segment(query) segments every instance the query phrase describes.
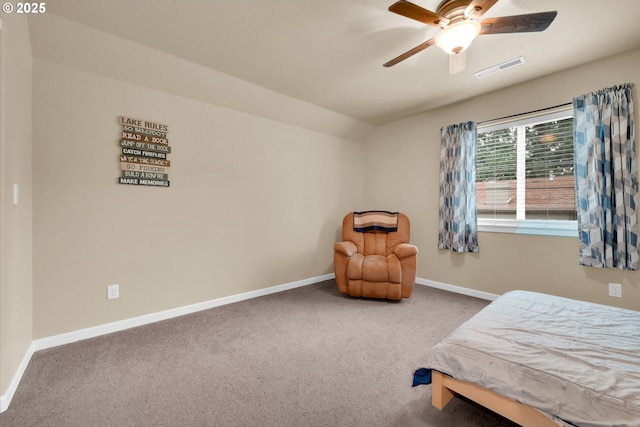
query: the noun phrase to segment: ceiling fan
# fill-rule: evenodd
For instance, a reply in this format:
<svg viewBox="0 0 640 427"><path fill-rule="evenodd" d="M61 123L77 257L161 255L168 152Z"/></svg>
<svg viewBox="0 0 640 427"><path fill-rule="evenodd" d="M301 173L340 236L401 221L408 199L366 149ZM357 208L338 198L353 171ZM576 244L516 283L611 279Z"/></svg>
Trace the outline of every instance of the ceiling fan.
<svg viewBox="0 0 640 427"><path fill-rule="evenodd" d="M479 22L475 20L480 17L492 7L499 0L442 0L435 13L429 10L405 0L400 0L389 7L389 11L441 29L440 33L434 38L428 40L382 65L388 68L435 44L449 54L449 69L450 75L465 69L464 51L477 35L514 33L543 31L550 25L557 15L557 11L553 11L491 18Z"/></svg>

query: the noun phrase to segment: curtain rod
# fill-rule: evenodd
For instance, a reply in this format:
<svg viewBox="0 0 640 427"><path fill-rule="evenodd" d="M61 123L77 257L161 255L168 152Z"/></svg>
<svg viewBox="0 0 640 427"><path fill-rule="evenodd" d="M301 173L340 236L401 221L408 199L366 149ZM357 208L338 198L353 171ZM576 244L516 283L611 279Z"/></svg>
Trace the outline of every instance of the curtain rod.
<svg viewBox="0 0 640 427"><path fill-rule="evenodd" d="M561 104L554 106L522 113L515 114L494 119L487 120L483 121L477 123L477 125L482 125L488 123L494 122L498 122L504 120L527 115L562 108L560 107L572 106L572 101L567 103Z"/></svg>

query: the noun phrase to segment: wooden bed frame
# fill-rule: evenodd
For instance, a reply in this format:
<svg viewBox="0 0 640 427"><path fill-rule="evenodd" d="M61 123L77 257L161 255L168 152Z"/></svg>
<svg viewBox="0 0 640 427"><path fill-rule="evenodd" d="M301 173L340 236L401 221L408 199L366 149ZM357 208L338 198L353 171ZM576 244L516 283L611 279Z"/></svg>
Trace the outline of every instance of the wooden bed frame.
<svg viewBox="0 0 640 427"><path fill-rule="evenodd" d="M559 427L556 423L531 406L525 405L476 384L452 378L435 370L432 373L432 405L441 410L451 401L455 394L461 395L487 408L524 427Z"/></svg>

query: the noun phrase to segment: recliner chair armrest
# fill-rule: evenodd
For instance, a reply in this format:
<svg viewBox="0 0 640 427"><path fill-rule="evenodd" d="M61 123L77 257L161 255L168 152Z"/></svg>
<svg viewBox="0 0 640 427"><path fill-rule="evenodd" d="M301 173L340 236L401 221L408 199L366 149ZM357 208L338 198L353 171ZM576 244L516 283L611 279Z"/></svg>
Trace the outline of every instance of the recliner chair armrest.
<svg viewBox="0 0 640 427"><path fill-rule="evenodd" d="M405 243L400 243L394 247L394 254L400 259L402 259L410 256L417 255L418 251L417 247L413 245Z"/></svg>
<svg viewBox="0 0 640 427"><path fill-rule="evenodd" d="M353 242L347 241L343 241L345 242L338 242L334 244L334 250L348 257L350 257L357 252L357 248L355 244Z"/></svg>

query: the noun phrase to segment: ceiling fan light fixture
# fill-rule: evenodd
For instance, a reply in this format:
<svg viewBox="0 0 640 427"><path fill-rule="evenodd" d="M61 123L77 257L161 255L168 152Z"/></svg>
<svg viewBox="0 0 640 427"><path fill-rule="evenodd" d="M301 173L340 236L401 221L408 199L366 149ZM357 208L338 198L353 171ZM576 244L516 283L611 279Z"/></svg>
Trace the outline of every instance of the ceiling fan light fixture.
<svg viewBox="0 0 640 427"><path fill-rule="evenodd" d="M445 28L435 37L435 44L449 54L456 54L461 52L467 48L479 33L481 29L481 26L479 22L472 20L466 20L449 25Z"/></svg>

